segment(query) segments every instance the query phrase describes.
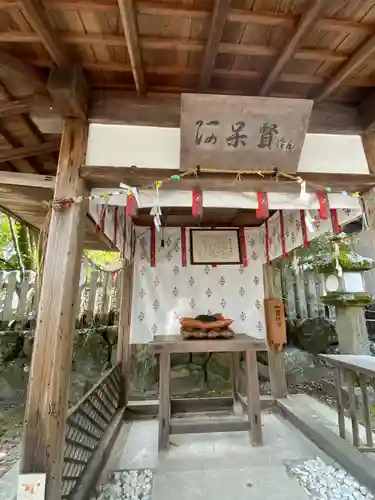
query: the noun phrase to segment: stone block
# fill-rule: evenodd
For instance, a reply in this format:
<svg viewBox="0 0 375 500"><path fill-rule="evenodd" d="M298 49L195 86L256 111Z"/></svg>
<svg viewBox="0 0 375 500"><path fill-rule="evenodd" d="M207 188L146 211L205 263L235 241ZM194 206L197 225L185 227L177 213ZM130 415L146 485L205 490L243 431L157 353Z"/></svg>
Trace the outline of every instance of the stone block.
<svg viewBox="0 0 375 500"><path fill-rule="evenodd" d="M190 353L173 353L175 354L171 354L171 366L183 365L187 365L190 361Z"/></svg>
<svg viewBox="0 0 375 500"><path fill-rule="evenodd" d="M172 367L171 372L171 393L174 395L188 395L192 391L199 389L199 390L203 390L205 387L205 374L203 368L199 365L191 364L186 365L179 365Z"/></svg>

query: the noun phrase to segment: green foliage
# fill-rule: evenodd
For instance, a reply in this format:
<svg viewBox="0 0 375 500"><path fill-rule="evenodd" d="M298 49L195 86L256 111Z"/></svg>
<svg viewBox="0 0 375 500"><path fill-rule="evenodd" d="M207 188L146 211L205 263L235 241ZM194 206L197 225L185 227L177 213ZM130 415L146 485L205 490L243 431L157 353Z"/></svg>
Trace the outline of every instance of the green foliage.
<svg viewBox="0 0 375 500"><path fill-rule="evenodd" d="M99 266L99 267L103 266L117 262L120 263L120 252L102 251L96 251L86 250L84 253L87 258L95 264Z"/></svg>

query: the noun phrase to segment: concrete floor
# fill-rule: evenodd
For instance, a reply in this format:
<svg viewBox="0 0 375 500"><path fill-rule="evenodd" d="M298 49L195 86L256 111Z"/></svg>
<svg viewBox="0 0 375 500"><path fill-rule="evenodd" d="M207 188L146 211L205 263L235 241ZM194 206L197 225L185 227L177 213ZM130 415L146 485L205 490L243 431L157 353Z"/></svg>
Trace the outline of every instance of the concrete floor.
<svg viewBox="0 0 375 500"><path fill-rule="evenodd" d="M211 494L215 500L249 499L256 500L290 500L305 500L309 498L296 480L288 475L286 464L296 460L302 460L319 456L327 463L333 462L296 429L279 415L271 414L264 414L264 447L254 448L249 443L249 437L247 432L171 436L169 450L158 456L157 447L158 424L156 420L125 423L106 469L111 470L150 468L154 470L153 500L207 500Z"/></svg>

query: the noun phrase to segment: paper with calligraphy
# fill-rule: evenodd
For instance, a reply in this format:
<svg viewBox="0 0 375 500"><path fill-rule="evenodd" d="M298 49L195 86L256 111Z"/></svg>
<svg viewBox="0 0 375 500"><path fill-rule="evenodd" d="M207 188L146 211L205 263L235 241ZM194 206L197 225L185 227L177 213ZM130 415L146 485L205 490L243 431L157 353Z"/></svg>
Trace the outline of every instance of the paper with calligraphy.
<svg viewBox="0 0 375 500"><path fill-rule="evenodd" d="M284 172L296 173L314 101L301 99L288 99L259 97L183 94L181 107L181 158L180 167L183 172L199 166L206 169L242 171L251 170L271 170L275 167Z"/></svg>
<svg viewBox="0 0 375 500"><path fill-rule="evenodd" d="M241 260L239 238L238 230L200 230L190 229L191 245L191 264L240 264Z"/></svg>
<svg viewBox="0 0 375 500"><path fill-rule="evenodd" d="M46 475L41 473L42 474L20 474L18 478L18 483L17 500L45 500Z"/></svg>

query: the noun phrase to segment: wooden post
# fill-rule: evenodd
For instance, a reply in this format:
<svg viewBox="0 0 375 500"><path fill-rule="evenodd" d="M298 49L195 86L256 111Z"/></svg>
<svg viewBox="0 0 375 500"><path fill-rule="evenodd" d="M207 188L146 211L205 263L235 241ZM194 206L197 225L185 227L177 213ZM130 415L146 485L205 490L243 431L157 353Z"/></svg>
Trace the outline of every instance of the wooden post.
<svg viewBox="0 0 375 500"><path fill-rule="evenodd" d="M130 372L130 330L131 312L132 298L133 276L133 264L127 264L121 271L121 286L120 284L121 294L119 316L118 341L117 348L117 361L121 363L121 372L123 387L121 403L126 406L128 401L128 391Z"/></svg>
<svg viewBox="0 0 375 500"><path fill-rule="evenodd" d="M47 473L46 498L57 500L61 499L61 485L62 463L64 448L65 422L67 414L74 332L74 316L79 280L80 259L82 254L82 239L84 231L84 215L87 209L87 201L60 208L53 209L46 251L42 286L38 312L26 407L23 450L20 469L20 473ZM56 178L55 198L60 198L83 196L86 192L83 181L79 177L79 166L84 163L87 137L87 124L79 119L67 119L64 125Z"/></svg>
<svg viewBox="0 0 375 500"><path fill-rule="evenodd" d="M269 346L268 354L268 358L270 381L271 394L277 398L282 398L287 396L287 388L284 363L284 352L276 350L276 346ZM276 270L273 264L266 264L263 266L265 298L279 298L281 293L281 287L275 285Z"/></svg>
<svg viewBox="0 0 375 500"><path fill-rule="evenodd" d="M88 324L92 323L94 318L95 306L97 286L98 276L98 272L96 269L92 269L89 285L88 303L87 306L86 315Z"/></svg>

